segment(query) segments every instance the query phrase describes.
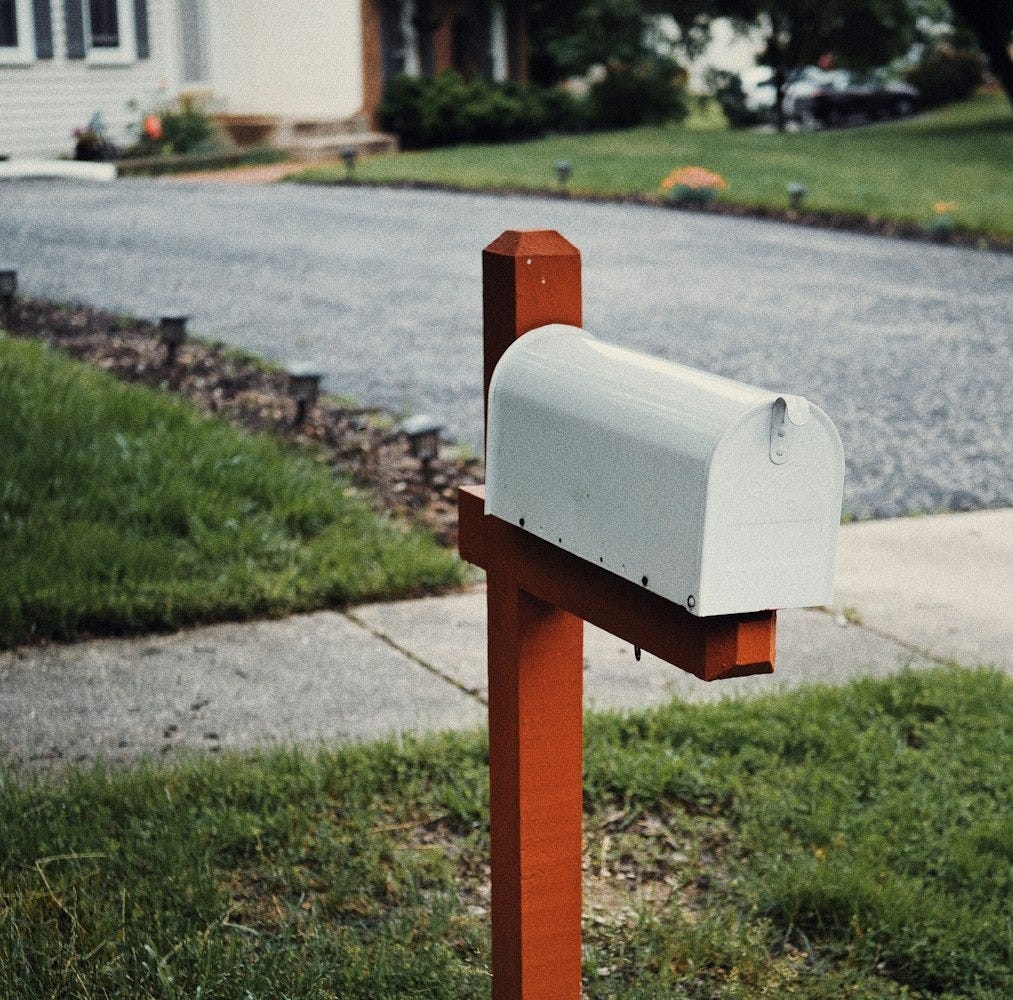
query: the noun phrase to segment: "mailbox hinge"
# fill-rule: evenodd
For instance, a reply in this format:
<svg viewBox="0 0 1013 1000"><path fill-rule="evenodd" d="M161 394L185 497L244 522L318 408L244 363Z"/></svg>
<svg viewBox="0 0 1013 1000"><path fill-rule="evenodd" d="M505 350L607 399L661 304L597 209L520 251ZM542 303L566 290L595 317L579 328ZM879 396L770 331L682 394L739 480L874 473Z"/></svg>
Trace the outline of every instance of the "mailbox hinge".
<svg viewBox="0 0 1013 1000"><path fill-rule="evenodd" d="M803 396L783 395L775 399L772 410L769 446L770 460L775 464L783 464L787 462L790 454L795 429L809 422L811 414L809 402Z"/></svg>

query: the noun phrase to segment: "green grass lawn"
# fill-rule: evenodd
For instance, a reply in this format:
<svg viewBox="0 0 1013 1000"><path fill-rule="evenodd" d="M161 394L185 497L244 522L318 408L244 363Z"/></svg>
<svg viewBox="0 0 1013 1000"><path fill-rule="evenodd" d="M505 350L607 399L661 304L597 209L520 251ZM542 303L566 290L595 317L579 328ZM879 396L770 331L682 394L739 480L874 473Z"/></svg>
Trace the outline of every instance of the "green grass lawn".
<svg viewBox="0 0 1013 1000"><path fill-rule="evenodd" d="M749 206L786 209L786 185L796 181L807 186L806 208L823 211L855 213L887 220L927 223L932 217L934 202L956 202L953 219L959 228L1000 236L1013 236L1013 117L1009 103L999 95L981 95L970 101L940 109L908 120L860 128L784 135L678 126L545 139L504 145L468 146L379 157L361 163L356 173L361 180L381 182L426 181L473 189L501 187L545 189L555 185L554 163L565 158L573 163L572 193L613 196L641 193L658 194L660 181L675 167L695 164L719 172L730 184L721 199ZM345 177L343 168L310 168L294 176L301 181L328 182Z"/></svg>
<svg viewBox="0 0 1013 1000"><path fill-rule="evenodd" d="M642 714L589 716L585 770L585 982L590 998L739 998L1004 1000L1012 994L1013 806L1009 773L1013 684L1000 674L951 669L708 706L674 705ZM311 752L288 749L246 757L200 758L118 771L72 770L48 779L0 774L0 996L20 998L327 998L468 1000L489 995L486 747L481 734L467 733Z"/></svg>
<svg viewBox="0 0 1013 1000"><path fill-rule="evenodd" d="M208 620L279 614L361 600L414 594L459 583L462 564L426 534L376 517L361 500L351 499L327 469L267 438L253 438L166 395L122 384L107 375L35 344L0 336L0 411L4 435L0 452L0 647L43 637L73 638L80 632L134 631Z"/></svg>

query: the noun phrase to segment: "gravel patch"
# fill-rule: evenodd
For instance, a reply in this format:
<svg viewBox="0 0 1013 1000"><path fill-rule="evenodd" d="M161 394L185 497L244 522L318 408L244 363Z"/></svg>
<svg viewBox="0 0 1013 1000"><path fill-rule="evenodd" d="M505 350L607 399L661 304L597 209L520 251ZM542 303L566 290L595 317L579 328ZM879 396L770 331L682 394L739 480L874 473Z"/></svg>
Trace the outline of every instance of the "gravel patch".
<svg viewBox="0 0 1013 1000"><path fill-rule="evenodd" d="M61 182L19 182L0 185L0 238L28 293L148 317L179 311L193 314L193 329L282 363L304 363L326 371L328 388L398 412L436 411L456 437L478 449L482 438L480 250L506 228L556 228L582 249L587 329L605 339L777 390L803 393L828 411L841 431L848 462L844 511L857 517L887 517L915 511L962 510L1013 505L1010 392L1013 259L1007 255L638 206L356 188L258 187L132 180L98 188Z"/></svg>

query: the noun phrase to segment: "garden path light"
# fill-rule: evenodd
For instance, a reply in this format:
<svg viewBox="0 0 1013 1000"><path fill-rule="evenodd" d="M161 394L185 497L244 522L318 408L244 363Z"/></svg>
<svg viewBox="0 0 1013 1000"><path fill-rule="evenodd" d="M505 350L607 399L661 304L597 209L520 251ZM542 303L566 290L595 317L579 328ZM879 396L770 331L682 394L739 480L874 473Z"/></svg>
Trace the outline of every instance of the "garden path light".
<svg viewBox="0 0 1013 1000"><path fill-rule="evenodd" d="M354 146L346 146L341 149L340 155L346 169L346 177L349 179L353 178L358 158L358 149Z"/></svg>
<svg viewBox="0 0 1013 1000"><path fill-rule="evenodd" d="M396 430L407 438L412 455L420 461L424 478L428 484L431 463L438 455L440 436L444 428L443 423L433 416L426 414L420 414L405 419Z"/></svg>
<svg viewBox="0 0 1013 1000"><path fill-rule="evenodd" d="M187 325L189 317L185 315L166 315L161 318L159 324L159 339L166 351L164 364L168 368L172 368L176 363L180 347L185 343L187 335Z"/></svg>
<svg viewBox="0 0 1013 1000"><path fill-rule="evenodd" d="M565 159L561 159L556 161L555 167L558 184L561 189L566 187L572 174L572 164L570 160Z"/></svg>
<svg viewBox="0 0 1013 1000"><path fill-rule="evenodd" d="M0 269L0 308L6 317L13 308L15 296L17 291L17 270L10 268Z"/></svg>
<svg viewBox="0 0 1013 1000"><path fill-rule="evenodd" d="M294 425L298 427L304 424L310 411L318 400L322 377L322 373L302 367L294 367L289 374L289 395L296 401L296 413Z"/></svg>

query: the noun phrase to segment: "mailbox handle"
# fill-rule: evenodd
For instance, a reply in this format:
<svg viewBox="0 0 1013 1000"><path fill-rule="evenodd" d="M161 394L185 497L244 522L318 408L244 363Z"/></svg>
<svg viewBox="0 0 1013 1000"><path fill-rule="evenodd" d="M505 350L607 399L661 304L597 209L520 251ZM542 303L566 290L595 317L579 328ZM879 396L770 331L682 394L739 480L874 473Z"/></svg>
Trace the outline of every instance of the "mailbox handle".
<svg viewBox="0 0 1013 1000"><path fill-rule="evenodd" d="M805 397L794 395L781 395L774 401L771 419L769 449L770 460L777 465L785 464L789 459L796 428L807 424L811 418L811 408L809 402Z"/></svg>

